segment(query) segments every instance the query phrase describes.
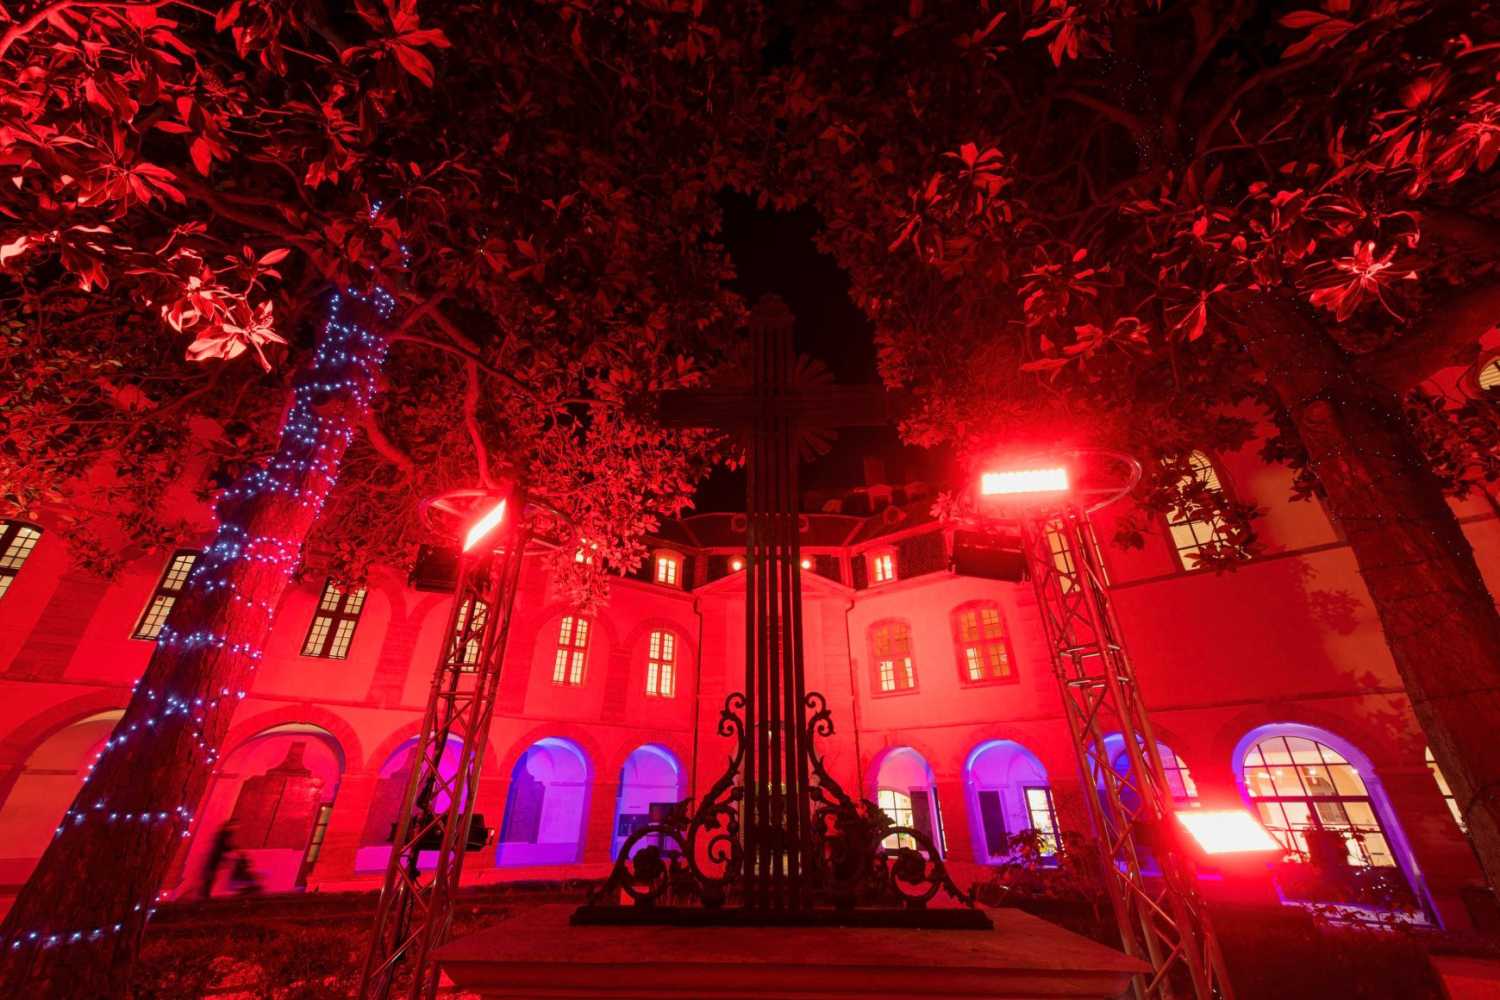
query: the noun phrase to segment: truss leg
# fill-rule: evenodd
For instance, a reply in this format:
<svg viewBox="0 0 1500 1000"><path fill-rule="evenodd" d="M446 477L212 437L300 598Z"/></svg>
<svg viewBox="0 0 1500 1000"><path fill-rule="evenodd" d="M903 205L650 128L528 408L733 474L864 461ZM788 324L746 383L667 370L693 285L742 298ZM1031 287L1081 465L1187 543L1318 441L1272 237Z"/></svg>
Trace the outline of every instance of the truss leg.
<svg viewBox="0 0 1500 1000"><path fill-rule="evenodd" d="M1099 840L1104 880L1119 925L1124 951L1151 964L1152 975L1135 977L1136 1000L1169 1000L1187 986L1196 1000L1234 1000L1220 949L1197 887L1195 867L1179 846L1172 797L1152 728L1109 599L1090 522L1084 512L1071 510L1053 519L1022 522L1023 541L1082 779L1084 797ZM1130 767L1124 775L1111 766L1104 740L1112 731L1121 734ZM1159 877L1149 877L1142 864L1153 857L1160 869Z"/></svg>
<svg viewBox="0 0 1500 1000"><path fill-rule="evenodd" d="M429 953L446 939L473 814L474 799L527 540L526 529L518 527L506 547L485 560L464 558L447 629L448 642L439 657L420 734L411 754L412 762L363 971L359 996L365 1000L388 1000L400 974L409 975L408 1000L430 1000L436 993L439 975ZM442 760L450 739L459 743L457 769L444 775ZM437 862L431 871L422 872L419 855L436 850Z"/></svg>

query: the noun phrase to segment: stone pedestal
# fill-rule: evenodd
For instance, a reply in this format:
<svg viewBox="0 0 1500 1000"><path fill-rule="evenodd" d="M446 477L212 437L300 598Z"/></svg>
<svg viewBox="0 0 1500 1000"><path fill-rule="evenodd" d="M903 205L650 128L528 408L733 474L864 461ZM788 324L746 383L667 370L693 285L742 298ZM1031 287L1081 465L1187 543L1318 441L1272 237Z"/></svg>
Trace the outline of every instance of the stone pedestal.
<svg viewBox="0 0 1500 1000"><path fill-rule="evenodd" d="M715 928L648 926L570 926L573 905L559 904L524 910L482 932L451 942L436 952L436 961L455 985L489 1000L552 1000L607 997L622 1000L702 1000L833 1000L906 1000L910 998L1116 998L1128 989L1131 975L1147 968L1143 963L1017 910L990 910L994 931L949 931L882 928Z"/></svg>

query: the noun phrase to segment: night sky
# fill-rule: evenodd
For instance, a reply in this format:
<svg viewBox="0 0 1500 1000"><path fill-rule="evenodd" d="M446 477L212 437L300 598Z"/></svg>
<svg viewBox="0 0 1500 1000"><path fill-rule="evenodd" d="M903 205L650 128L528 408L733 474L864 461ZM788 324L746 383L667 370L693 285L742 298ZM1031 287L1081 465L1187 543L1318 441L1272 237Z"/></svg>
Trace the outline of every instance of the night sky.
<svg viewBox="0 0 1500 1000"><path fill-rule="evenodd" d="M780 294L796 316L795 349L825 363L838 383L855 384L877 382L872 325L849 298L849 279L832 258L820 252L813 241L822 221L810 208L787 213L758 209L750 198L727 194L721 200L725 210L723 238L738 273L732 287L752 304L764 293ZM864 458L877 455L885 460L890 479L921 478L929 461L926 452L900 445L895 428L841 428L829 454L801 467L803 490L858 486L864 482ZM744 510L744 473L717 470L698 492L698 511Z"/></svg>

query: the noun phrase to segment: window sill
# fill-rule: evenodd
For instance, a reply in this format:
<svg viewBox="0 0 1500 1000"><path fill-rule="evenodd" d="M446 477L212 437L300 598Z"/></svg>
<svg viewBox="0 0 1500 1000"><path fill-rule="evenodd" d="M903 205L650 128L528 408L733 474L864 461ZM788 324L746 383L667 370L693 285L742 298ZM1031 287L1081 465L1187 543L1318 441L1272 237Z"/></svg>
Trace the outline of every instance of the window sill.
<svg viewBox="0 0 1500 1000"><path fill-rule="evenodd" d="M1001 677L993 677L976 680L972 680L965 676L960 676L960 687L965 688L977 688L1014 685L1019 683L1020 679L1017 673Z"/></svg>
<svg viewBox="0 0 1500 1000"><path fill-rule="evenodd" d="M907 688L900 688L888 691L876 689L872 693L872 697L879 698L884 698L897 697L917 694L920 690L918 686L914 686Z"/></svg>

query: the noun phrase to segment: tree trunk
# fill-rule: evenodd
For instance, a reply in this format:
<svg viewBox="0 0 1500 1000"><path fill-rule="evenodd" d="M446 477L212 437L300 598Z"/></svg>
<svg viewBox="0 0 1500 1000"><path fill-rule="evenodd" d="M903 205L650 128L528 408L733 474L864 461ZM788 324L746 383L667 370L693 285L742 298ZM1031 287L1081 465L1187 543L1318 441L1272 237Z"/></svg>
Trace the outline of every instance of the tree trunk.
<svg viewBox="0 0 1500 1000"><path fill-rule="evenodd" d="M1241 337L1291 416L1309 456L1310 467L1325 491L1328 511L1343 530L1369 592L1414 711L1465 818L1476 853L1492 887L1500 884L1500 711L1500 618L1469 544L1393 393L1363 376L1317 324L1288 302L1268 300L1255 310L1255 323Z"/></svg>
<svg viewBox="0 0 1500 1000"><path fill-rule="evenodd" d="M192 814L204 792L236 705L245 696L283 591L300 558L302 541L317 517L357 423L372 394L386 345L379 331L393 304L381 292L368 302L346 292L333 298L313 357L298 374L293 403L284 420L277 450L264 467L249 470L216 502L216 537L200 556L126 710L0 930L0 995L69 998L122 997L149 917L182 838L216 833L196 827Z"/></svg>

